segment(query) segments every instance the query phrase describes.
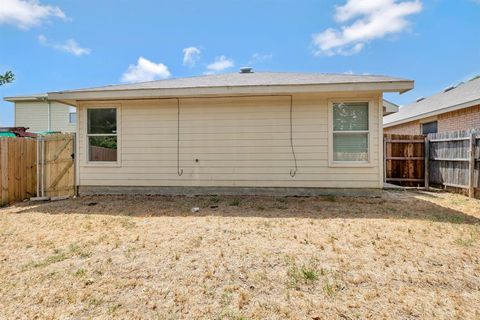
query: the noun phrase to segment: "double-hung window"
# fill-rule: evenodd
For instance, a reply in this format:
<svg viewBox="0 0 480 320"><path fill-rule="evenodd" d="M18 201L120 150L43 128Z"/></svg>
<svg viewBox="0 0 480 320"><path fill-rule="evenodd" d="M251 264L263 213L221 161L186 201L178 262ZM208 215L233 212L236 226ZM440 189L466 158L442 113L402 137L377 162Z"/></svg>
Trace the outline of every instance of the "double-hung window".
<svg viewBox="0 0 480 320"><path fill-rule="evenodd" d="M117 162L117 108L87 108L87 129L88 151L88 162Z"/></svg>
<svg viewBox="0 0 480 320"><path fill-rule="evenodd" d="M335 163L369 163L369 142L370 138L369 125L369 102L336 102L332 104L332 147L332 155L331 160Z"/></svg>

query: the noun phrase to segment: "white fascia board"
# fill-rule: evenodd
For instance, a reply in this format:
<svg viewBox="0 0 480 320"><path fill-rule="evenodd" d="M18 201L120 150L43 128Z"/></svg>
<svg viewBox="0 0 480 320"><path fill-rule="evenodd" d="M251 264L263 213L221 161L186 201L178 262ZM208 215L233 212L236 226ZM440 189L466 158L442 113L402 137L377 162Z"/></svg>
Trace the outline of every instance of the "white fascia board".
<svg viewBox="0 0 480 320"><path fill-rule="evenodd" d="M383 128L386 128L421 119L436 116L442 114L467 108L478 105L480 105L480 99L479 99L464 103L433 111L406 118L389 123L383 125Z"/></svg>
<svg viewBox="0 0 480 320"><path fill-rule="evenodd" d="M310 93L333 92L360 92L367 91L396 92L404 92L412 89L414 85L414 81L401 81L397 82L361 83L331 84L283 86L284 85L271 86L248 86L226 87L204 87L184 88L162 89L140 89L120 90L76 91L54 92L48 93L49 100L94 100L117 99L151 98L160 97L190 97L214 95L223 95L227 96L231 95L280 94Z"/></svg>
<svg viewBox="0 0 480 320"><path fill-rule="evenodd" d="M13 102L19 102L38 101L43 101L47 99L47 95L43 96L29 96L21 97L23 96L13 97L4 97L3 99L4 101Z"/></svg>

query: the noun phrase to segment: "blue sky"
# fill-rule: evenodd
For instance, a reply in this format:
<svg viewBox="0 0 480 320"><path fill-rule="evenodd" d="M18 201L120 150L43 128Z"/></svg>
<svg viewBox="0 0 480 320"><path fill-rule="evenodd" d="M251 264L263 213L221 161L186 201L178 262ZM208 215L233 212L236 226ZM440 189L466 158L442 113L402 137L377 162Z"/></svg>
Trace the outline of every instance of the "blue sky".
<svg viewBox="0 0 480 320"><path fill-rule="evenodd" d="M240 66L251 65L257 71L283 71L384 74L416 80L416 89L404 95L386 95L390 100L405 105L420 96L428 96L450 85L480 74L480 0L292 0L166 1L87 0L77 1L31 0L0 0L0 73L11 70L17 75L14 83L0 87L0 97L103 85L107 84L224 72L236 72ZM10 102L0 101L0 125L13 125L13 109Z"/></svg>

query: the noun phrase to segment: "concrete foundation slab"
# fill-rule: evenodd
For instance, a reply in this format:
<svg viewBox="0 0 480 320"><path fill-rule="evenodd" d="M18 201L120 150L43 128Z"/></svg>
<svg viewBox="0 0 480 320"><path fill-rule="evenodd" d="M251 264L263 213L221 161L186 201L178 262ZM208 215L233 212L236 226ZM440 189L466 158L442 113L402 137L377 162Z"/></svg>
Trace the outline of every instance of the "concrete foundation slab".
<svg viewBox="0 0 480 320"><path fill-rule="evenodd" d="M339 196L378 197L382 196L382 189L336 189L314 188L288 188L244 187L144 187L140 186L136 187L116 186L79 186L79 195L129 195L133 194L152 195L185 195L189 196L202 195L220 195L271 196Z"/></svg>

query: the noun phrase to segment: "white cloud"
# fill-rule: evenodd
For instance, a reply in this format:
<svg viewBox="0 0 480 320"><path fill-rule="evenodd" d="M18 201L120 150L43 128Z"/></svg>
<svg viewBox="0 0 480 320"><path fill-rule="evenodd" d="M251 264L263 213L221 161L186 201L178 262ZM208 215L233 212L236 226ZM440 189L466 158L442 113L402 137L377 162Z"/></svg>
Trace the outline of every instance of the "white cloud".
<svg viewBox="0 0 480 320"><path fill-rule="evenodd" d="M69 53L74 55L77 56L87 55L91 53L91 49L87 48L80 47L76 41L72 39L68 39L63 43L57 43L49 42L47 38L43 35L39 35L38 38L39 42L43 45L53 48L57 50Z"/></svg>
<svg viewBox="0 0 480 320"><path fill-rule="evenodd" d="M408 16L421 12L422 8L422 4L420 0L403 1L393 0L347 0L346 4L336 7L335 20L339 23L346 23L350 21L352 22L346 25L342 25L340 29L329 28L322 32L313 35L312 40L315 47L314 55L351 55L360 52L364 47L367 42L384 37L391 34L401 33L410 27L410 23L407 19Z"/></svg>
<svg viewBox="0 0 480 320"><path fill-rule="evenodd" d="M226 58L223 54L222 56L216 57L213 63L207 65L207 71L203 73L206 74L212 74L214 73L223 71L234 66L234 62L232 59Z"/></svg>
<svg viewBox="0 0 480 320"><path fill-rule="evenodd" d="M170 78L171 74L167 66L161 63L155 63L146 59L143 57L139 57L136 65L129 65L128 69L122 76L121 81L130 83L137 82L142 82Z"/></svg>
<svg viewBox="0 0 480 320"><path fill-rule="evenodd" d="M201 50L199 48L195 47L191 46L193 47L184 48L183 51L184 55L183 60L183 65L191 67L195 66L196 62L200 59Z"/></svg>
<svg viewBox="0 0 480 320"><path fill-rule="evenodd" d="M273 56L272 54L254 53L251 58L249 62L249 64L260 63L270 61L272 60Z"/></svg>
<svg viewBox="0 0 480 320"><path fill-rule="evenodd" d="M0 11L0 24L10 24L22 29L27 29L39 25L44 21L52 17L59 18L65 20L67 15L57 6L45 5L41 4L38 0L1 0Z"/></svg>

